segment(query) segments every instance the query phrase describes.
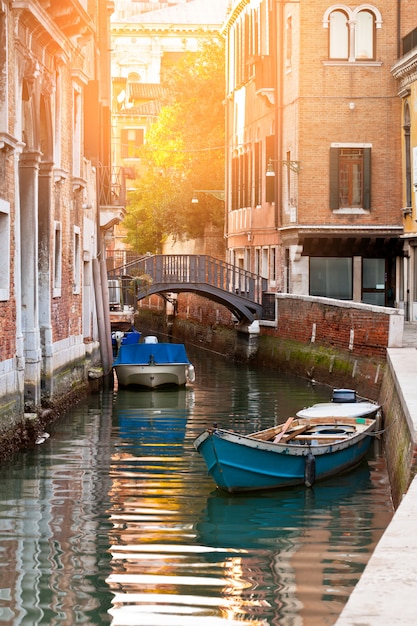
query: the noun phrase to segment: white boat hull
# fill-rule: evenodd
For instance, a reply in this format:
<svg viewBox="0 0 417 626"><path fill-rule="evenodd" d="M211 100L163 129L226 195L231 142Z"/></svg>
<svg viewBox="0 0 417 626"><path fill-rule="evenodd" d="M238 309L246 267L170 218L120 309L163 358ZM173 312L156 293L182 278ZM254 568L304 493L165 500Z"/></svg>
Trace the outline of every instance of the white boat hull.
<svg viewBox="0 0 417 626"><path fill-rule="evenodd" d="M131 386L139 386L153 389L158 387L171 385L184 386L188 382L193 382L193 370L191 364L159 364L155 365L143 364L123 364L114 366L116 373L119 385L124 387Z"/></svg>
<svg viewBox="0 0 417 626"><path fill-rule="evenodd" d="M304 418L313 418L320 417L337 418L341 419L345 418L366 417L372 417L376 415L380 409L380 406L370 401L356 401L358 402L346 403L331 402L325 403L319 403L301 410L297 412L297 417Z"/></svg>

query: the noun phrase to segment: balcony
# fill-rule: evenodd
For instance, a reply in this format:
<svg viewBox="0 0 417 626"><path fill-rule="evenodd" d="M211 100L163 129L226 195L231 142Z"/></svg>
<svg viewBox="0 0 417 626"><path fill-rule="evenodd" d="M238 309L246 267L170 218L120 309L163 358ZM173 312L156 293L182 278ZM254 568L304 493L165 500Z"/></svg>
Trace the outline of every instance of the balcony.
<svg viewBox="0 0 417 626"><path fill-rule="evenodd" d="M126 212L126 188L124 168L119 166L107 166L99 165L98 170L98 192L100 216L100 226L104 229L109 229L114 225L121 222L125 216Z"/></svg>

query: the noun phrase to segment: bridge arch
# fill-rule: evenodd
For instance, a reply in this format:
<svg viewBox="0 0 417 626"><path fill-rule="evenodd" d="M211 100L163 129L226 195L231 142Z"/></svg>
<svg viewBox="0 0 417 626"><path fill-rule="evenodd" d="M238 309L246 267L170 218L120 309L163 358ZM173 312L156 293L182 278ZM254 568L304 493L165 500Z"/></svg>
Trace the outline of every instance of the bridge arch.
<svg viewBox="0 0 417 626"><path fill-rule="evenodd" d="M108 278L114 278L128 276L134 277L136 288L136 298L140 300L154 294L189 292L198 294L216 302L228 308L237 318L241 322L251 323L256 319L262 318L262 299L268 282L264 278L215 258L205 255L148 255L114 270L109 271Z"/></svg>

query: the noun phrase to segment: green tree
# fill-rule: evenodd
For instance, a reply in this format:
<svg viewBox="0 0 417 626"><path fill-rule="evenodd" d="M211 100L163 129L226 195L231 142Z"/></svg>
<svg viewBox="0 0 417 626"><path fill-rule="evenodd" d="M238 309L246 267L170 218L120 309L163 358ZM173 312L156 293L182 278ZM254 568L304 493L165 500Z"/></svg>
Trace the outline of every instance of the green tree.
<svg viewBox="0 0 417 626"><path fill-rule="evenodd" d="M179 238L201 237L206 224L222 225L224 218L224 203L210 194L200 194L198 206L191 203L194 190L224 190L224 108L223 104L225 89L224 40L220 37L204 41L197 52L185 54L183 60L167 74L165 83L167 96L157 121L147 133L141 157L146 166L146 173L137 181L135 190L130 193L125 225L129 244L139 253L159 252L163 241L169 235Z"/></svg>

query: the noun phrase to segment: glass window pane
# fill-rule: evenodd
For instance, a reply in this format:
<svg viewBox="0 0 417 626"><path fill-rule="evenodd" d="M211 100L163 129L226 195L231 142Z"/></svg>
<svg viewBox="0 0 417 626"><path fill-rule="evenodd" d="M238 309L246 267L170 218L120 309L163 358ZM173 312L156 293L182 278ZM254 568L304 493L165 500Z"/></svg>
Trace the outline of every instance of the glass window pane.
<svg viewBox="0 0 417 626"><path fill-rule="evenodd" d="M374 46L373 42L374 26L374 17L369 11L362 11L358 13L355 31L355 59L359 60L364 59L373 59L374 55Z"/></svg>
<svg viewBox="0 0 417 626"><path fill-rule="evenodd" d="M385 259L363 259L363 289L385 289Z"/></svg>
<svg viewBox="0 0 417 626"><path fill-rule="evenodd" d="M381 292L383 293L364 293L362 298L362 302L368 304L376 306L385 306L385 292Z"/></svg>
<svg viewBox="0 0 417 626"><path fill-rule="evenodd" d="M333 11L330 16L330 22L329 26L330 28L329 57L335 59L348 59L348 27L346 14L341 11Z"/></svg>
<svg viewBox="0 0 417 626"><path fill-rule="evenodd" d="M325 257L310 257L310 295L313 295L348 300L352 299L352 259L349 257L345 258Z"/></svg>

